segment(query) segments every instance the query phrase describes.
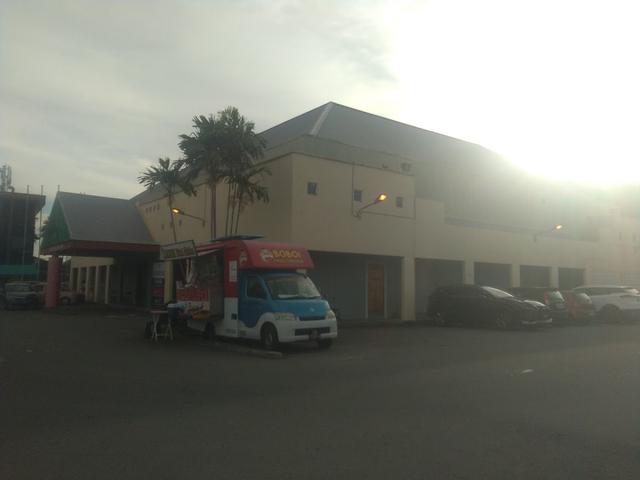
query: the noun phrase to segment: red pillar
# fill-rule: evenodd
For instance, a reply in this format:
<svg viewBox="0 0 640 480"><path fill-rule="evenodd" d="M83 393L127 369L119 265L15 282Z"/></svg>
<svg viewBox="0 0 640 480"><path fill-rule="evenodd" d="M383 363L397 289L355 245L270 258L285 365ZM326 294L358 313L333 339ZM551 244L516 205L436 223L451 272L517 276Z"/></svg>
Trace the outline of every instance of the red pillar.
<svg viewBox="0 0 640 480"><path fill-rule="evenodd" d="M56 255L52 255L48 261L47 278L47 284L45 304L45 308L53 308L57 306L59 296L60 278L60 271L61 259Z"/></svg>

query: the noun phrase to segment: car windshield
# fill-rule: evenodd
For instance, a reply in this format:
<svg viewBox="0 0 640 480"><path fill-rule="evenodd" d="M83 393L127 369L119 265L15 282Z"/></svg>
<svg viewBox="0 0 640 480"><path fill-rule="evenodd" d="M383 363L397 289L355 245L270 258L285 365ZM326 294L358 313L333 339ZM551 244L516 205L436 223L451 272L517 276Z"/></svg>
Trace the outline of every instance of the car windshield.
<svg viewBox="0 0 640 480"><path fill-rule="evenodd" d="M492 296L498 298L505 298L512 297L514 296L509 293L504 291L496 288L490 287L482 287L484 291L488 293Z"/></svg>
<svg viewBox="0 0 640 480"><path fill-rule="evenodd" d="M271 276L266 278L266 283L270 291L272 299L307 299L320 298L320 294L314 284L307 276L300 274L287 274L283 275Z"/></svg>

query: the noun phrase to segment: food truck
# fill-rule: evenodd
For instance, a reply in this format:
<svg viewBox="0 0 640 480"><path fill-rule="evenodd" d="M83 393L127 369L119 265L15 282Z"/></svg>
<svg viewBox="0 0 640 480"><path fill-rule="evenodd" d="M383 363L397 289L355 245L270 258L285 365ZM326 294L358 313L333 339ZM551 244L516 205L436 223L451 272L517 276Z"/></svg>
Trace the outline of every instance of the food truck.
<svg viewBox="0 0 640 480"><path fill-rule="evenodd" d="M186 313L180 316L185 319L188 328L202 332L211 339L217 336L260 340L267 349L274 349L281 343L312 340L317 342L320 348L328 348L337 336L337 325L336 316L306 273L314 265L309 253L303 246L262 241L259 237L228 237L197 245L192 242L183 242L163 247L163 259L183 262L184 282L176 287L176 301Z"/></svg>

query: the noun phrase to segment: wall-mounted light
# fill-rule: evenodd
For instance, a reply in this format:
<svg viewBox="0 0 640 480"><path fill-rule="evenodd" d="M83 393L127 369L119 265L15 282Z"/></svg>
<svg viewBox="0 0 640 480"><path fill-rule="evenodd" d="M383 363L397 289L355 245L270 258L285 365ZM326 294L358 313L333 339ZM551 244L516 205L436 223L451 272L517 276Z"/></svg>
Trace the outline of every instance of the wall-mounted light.
<svg viewBox="0 0 640 480"><path fill-rule="evenodd" d="M364 210L376 204L383 202L388 199L388 195L385 193L379 193L373 201L366 205L360 208L355 214L356 218L361 218L361 215Z"/></svg>
<svg viewBox="0 0 640 480"><path fill-rule="evenodd" d="M534 242L537 242L538 236L544 234L549 233L561 230L565 227L561 224L557 224L552 227L552 228L534 233L533 236Z"/></svg>
<svg viewBox="0 0 640 480"><path fill-rule="evenodd" d="M179 215L195 219L201 221L203 225L205 224L205 220L204 218L195 216L187 213L180 209L176 207L172 207L171 210L172 214L177 215Z"/></svg>

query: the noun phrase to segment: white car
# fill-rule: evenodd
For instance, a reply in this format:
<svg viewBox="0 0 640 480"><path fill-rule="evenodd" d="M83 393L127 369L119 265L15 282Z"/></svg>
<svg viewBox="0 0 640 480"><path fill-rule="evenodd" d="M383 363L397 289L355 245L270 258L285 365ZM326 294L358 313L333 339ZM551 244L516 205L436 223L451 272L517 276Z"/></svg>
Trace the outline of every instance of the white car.
<svg viewBox="0 0 640 480"><path fill-rule="evenodd" d="M595 285L591 286L582 286L572 289L573 293L583 293L589 296L593 304L596 313L605 321L617 321L621 320L625 317L633 317L640 316L640 293L636 288L628 286L612 285Z"/></svg>

